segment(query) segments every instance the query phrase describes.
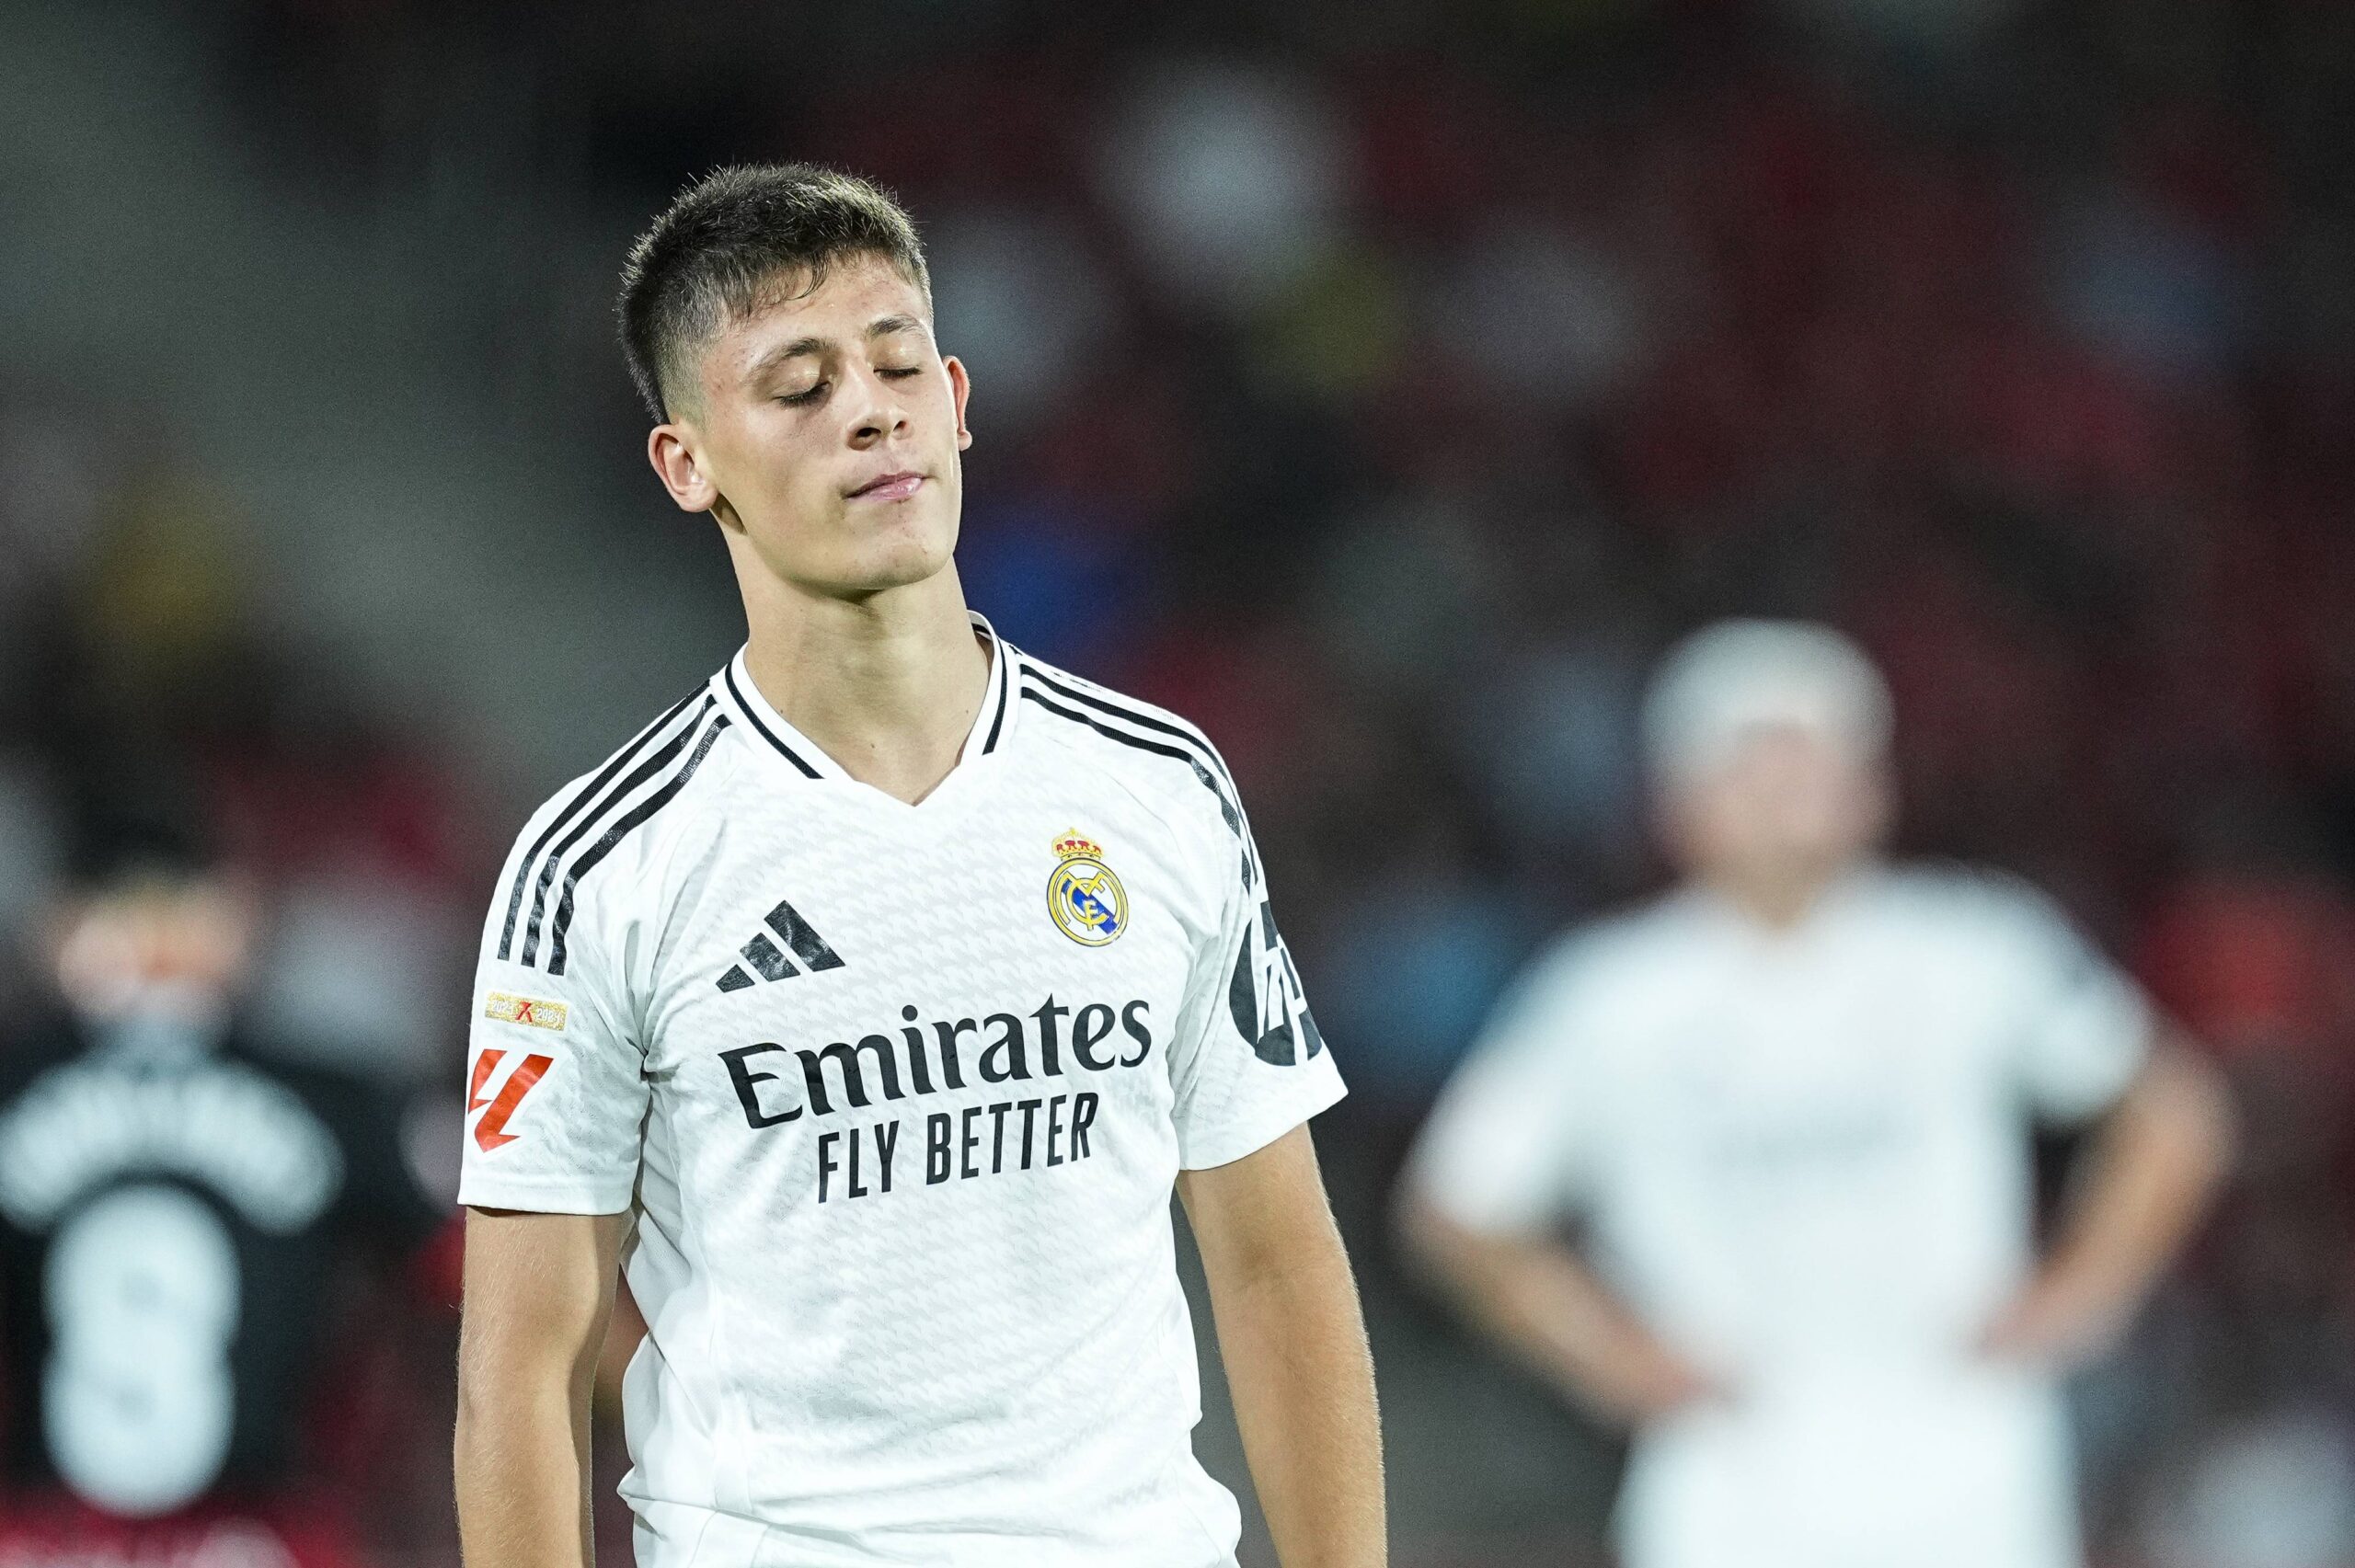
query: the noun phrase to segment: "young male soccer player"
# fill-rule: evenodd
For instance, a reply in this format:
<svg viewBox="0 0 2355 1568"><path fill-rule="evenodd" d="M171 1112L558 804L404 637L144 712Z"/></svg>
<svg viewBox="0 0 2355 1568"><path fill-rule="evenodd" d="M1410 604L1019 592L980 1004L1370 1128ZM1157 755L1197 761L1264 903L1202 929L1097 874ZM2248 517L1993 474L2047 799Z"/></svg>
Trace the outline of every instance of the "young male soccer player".
<svg viewBox="0 0 2355 1568"><path fill-rule="evenodd" d="M925 262L905 213L864 181L797 165L720 171L682 194L631 252L620 307L631 370L656 418L649 455L675 502L717 521L741 589L751 637L729 663L526 824L491 901L474 1007L465 1201L470 1207L455 1473L466 1559L477 1568L575 1568L587 1561L586 1392L620 1264L649 1327L625 1386L641 1568L947 1564L966 1568L1211 1568L1233 1562L1238 1511L1189 1452L1200 1391L1168 1212L1174 1185L1199 1243L1249 1462L1285 1568L1376 1568L1384 1559L1378 1430L1361 1319L1304 1123L1343 1092L1271 916L1263 872L1224 763L1194 727L1022 655L966 611L955 566L968 373L935 345Z"/></svg>
<svg viewBox="0 0 2355 1568"><path fill-rule="evenodd" d="M1690 882L1648 909L1574 934L1537 965L1425 1128L1405 1186L1407 1236L1484 1326L1565 1391L1639 1428L1618 1516L1627 1568L2071 1568L2080 1561L2057 1376L2116 1334L2200 1212L2224 1161L2229 1122L2215 1075L2156 1019L2140 994L2027 887L1966 873L1884 866L1875 853L1890 815L1887 692L1862 654L1825 628L1733 622L1699 634L1668 661L1647 707L1647 740L1671 847ZM2032 1118L2101 1121L2090 1168L2045 1258L2031 1257L2028 1131ZM1586 1220L1593 1247L1583 1258L1554 1239L1567 1219Z"/></svg>

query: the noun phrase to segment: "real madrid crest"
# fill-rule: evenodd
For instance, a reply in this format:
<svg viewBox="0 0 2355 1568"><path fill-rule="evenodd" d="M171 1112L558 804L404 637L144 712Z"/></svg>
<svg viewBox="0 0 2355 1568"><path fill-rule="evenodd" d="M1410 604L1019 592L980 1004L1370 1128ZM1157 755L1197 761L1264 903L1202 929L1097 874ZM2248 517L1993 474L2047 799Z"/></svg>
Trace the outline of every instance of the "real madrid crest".
<svg viewBox="0 0 2355 1568"><path fill-rule="evenodd" d="M1051 876L1047 898L1050 915L1065 935L1083 944L1100 947L1117 939L1126 928L1128 914L1126 894L1119 879L1103 862L1103 849L1074 830L1068 831L1053 844L1059 862Z"/></svg>

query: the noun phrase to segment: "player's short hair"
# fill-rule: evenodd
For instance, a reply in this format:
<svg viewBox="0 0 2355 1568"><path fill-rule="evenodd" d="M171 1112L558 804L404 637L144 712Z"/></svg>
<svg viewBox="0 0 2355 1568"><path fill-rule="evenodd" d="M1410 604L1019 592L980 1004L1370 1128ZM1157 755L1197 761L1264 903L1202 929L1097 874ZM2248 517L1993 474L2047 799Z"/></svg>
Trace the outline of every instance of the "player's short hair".
<svg viewBox="0 0 2355 1568"><path fill-rule="evenodd" d="M1667 784L1690 779L1726 762L1746 738L1763 728L1799 727L1827 738L1864 761L1882 758L1891 737L1891 703L1886 683L1867 655L1852 640L1827 626L1801 622L1729 619L1687 636L1662 660L1645 700L1641 725L1646 758L1656 778Z"/></svg>
<svg viewBox="0 0 2355 1568"><path fill-rule="evenodd" d="M695 181L680 193L631 247L623 269L617 313L629 373L654 419L661 422L695 383L695 354L731 319L776 301L817 289L833 265L853 258L878 257L896 267L930 300L928 271L917 232L908 214L886 190L858 177L809 164L724 166Z"/></svg>

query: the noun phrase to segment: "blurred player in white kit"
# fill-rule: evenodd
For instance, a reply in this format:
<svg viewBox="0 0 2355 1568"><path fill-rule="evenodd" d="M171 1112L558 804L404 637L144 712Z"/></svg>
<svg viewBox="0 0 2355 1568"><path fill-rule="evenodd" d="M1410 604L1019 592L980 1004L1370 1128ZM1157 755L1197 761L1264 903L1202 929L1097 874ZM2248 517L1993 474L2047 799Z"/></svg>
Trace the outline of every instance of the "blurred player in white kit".
<svg viewBox="0 0 2355 1568"><path fill-rule="evenodd" d="M2231 1118L2216 1078L2124 979L2028 887L1988 874L1890 865L1878 855L1892 814L1887 691L1867 660L1837 633L1799 624L1733 621L1699 633L1669 658L1646 704L1644 736L1664 841L1686 880L1650 906L1569 934L1531 966L1429 1121L1401 1189L1402 1235L1476 1322L1570 1397L1633 1427L1636 1440L1615 1527L1626 1568L2074 1568L2081 1561L2059 1376L2111 1345L2199 1215L2228 1160ZM2033 1252L2030 1126L2097 1123L2049 1250Z"/></svg>

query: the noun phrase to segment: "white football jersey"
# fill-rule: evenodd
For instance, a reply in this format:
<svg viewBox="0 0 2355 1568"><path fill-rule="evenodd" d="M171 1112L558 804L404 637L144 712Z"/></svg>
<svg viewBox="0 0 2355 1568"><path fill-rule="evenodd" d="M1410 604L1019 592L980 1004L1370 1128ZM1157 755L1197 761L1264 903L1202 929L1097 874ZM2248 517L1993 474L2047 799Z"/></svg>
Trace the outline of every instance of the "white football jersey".
<svg viewBox="0 0 2355 1568"><path fill-rule="evenodd" d="M476 993L463 1202L474 1207L635 1215L624 1267L649 1326L624 1393L640 1566L921 1563L976 1568L1208 1568L1232 1561L1239 1512L1190 1452L1200 1395L1189 1318L1175 1269L1170 1196L1178 1172L1234 1162L1297 1126L1343 1093L1271 915L1262 871L1231 779L1213 748L1189 724L1025 657L977 624L993 654L988 693L955 770L916 807L852 779L782 719L751 683L741 657L530 819L503 871L486 926Z"/></svg>
<svg viewBox="0 0 2355 1568"><path fill-rule="evenodd" d="M1583 1219L1597 1264L1649 1326L1731 1390L1728 1402L1686 1412L1640 1435L1620 1507L1622 1541L1630 1568L2057 1568L2076 1559L2061 1407L2048 1384L1978 1357L1972 1342L2031 1266L2030 1118L2081 1119L2114 1101L2143 1059L2151 1021L2142 996L2027 887L1986 876L1875 869L1841 885L1798 928L1776 936L1693 890L1571 936L1534 965L1427 1124L1407 1175L1420 1196L1464 1226L1522 1234Z"/></svg>

